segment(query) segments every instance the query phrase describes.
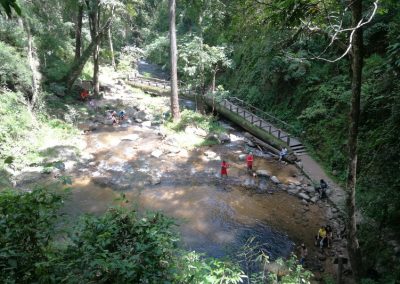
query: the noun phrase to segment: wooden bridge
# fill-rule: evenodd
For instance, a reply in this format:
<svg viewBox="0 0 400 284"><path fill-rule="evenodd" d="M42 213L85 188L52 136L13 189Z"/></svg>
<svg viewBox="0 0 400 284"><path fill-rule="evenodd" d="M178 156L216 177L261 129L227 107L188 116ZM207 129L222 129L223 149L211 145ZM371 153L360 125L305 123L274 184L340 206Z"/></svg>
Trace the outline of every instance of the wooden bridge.
<svg viewBox="0 0 400 284"><path fill-rule="evenodd" d="M292 126L281 120L235 97L230 97L225 99L219 100L211 95L207 95L206 99L236 115L243 118L252 125L283 142L293 151L295 155L300 156L306 154L306 147L295 137L288 133L290 132L295 133L296 131ZM137 77L128 78L128 80L136 82L139 84L165 89L170 89L170 82L163 80L151 78ZM183 95L191 97L195 94L194 90L186 88L183 88L178 91Z"/></svg>

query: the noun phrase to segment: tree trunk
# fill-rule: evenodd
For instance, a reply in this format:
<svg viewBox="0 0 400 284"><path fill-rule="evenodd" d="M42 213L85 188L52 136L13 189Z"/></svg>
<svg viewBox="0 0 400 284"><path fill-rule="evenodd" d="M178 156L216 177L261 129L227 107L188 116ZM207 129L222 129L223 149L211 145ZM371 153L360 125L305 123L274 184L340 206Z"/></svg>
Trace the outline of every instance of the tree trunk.
<svg viewBox="0 0 400 284"><path fill-rule="evenodd" d="M96 43L93 52L93 63L94 67L93 74L93 86L94 96L98 96L99 94L99 59L100 45L100 41ZM98 1L96 1L95 5L90 12L91 30L91 36L93 42L99 32L100 16L100 7ZM109 28L108 26L107 31Z"/></svg>
<svg viewBox="0 0 400 284"><path fill-rule="evenodd" d="M69 92L71 89L73 84L79 76L81 73L83 68L87 61L93 53L94 51L95 46L99 44L102 38L105 34L112 20L112 15L107 21L95 38L90 43L84 51L81 56L79 60L75 60L67 73L60 81L66 83L67 89Z"/></svg>
<svg viewBox="0 0 400 284"><path fill-rule="evenodd" d="M169 0L169 9L170 31L170 41L171 63L171 110L173 121L177 121L180 120L179 100L178 95L178 90L177 67L177 46L176 39L175 16L175 12L176 4L175 0Z"/></svg>
<svg viewBox="0 0 400 284"><path fill-rule="evenodd" d="M116 65L115 61L113 45L112 38L111 29L111 25L108 29L108 34L109 46L111 54L111 58L112 64L113 69L116 70Z"/></svg>
<svg viewBox="0 0 400 284"><path fill-rule="evenodd" d="M349 129L348 144L349 157L348 160L347 191L347 197L346 201L347 209L348 250L351 264L355 281L359 283L363 274L361 253L357 236L356 211L355 197L356 189L357 163L357 150L358 130L360 110L361 84L362 83L363 47L363 42L362 38L363 34L361 27L355 31L352 40L351 67L352 73L351 92L352 90L351 107L349 121L350 125ZM352 24L355 28L362 18L362 0L354 0L351 5L352 17Z"/></svg>
<svg viewBox="0 0 400 284"><path fill-rule="evenodd" d="M82 3L79 7L77 18L76 30L75 37L76 41L75 46L75 60L77 60L79 59L81 55L82 43L82 38L81 33L82 29L83 13L83 6Z"/></svg>
<svg viewBox="0 0 400 284"><path fill-rule="evenodd" d="M30 100L30 106L33 110L36 105L38 94L40 82L39 63L39 62L36 57L33 47L33 40L28 19L26 19L23 24L24 27L27 34L28 42L28 48L27 52L28 56L28 61L32 76L31 81L32 79L32 88L31 92L32 92Z"/></svg>

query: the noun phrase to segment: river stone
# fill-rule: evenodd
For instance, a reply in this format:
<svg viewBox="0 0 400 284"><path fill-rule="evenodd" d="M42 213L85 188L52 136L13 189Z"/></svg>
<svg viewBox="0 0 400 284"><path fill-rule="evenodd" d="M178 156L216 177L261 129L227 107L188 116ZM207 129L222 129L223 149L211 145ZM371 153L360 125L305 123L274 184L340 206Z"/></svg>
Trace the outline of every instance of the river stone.
<svg viewBox="0 0 400 284"><path fill-rule="evenodd" d="M240 154L239 156L239 160L242 161L246 160L246 154Z"/></svg>
<svg viewBox="0 0 400 284"><path fill-rule="evenodd" d="M136 118L135 117L135 122L140 123L142 123L143 120Z"/></svg>
<svg viewBox="0 0 400 284"><path fill-rule="evenodd" d="M219 133L219 139L221 142L222 143L229 143L231 140L229 135L225 133L221 133L220 135Z"/></svg>
<svg viewBox="0 0 400 284"><path fill-rule="evenodd" d="M105 119L103 123L105 125L113 125L113 120L111 119Z"/></svg>
<svg viewBox="0 0 400 284"><path fill-rule="evenodd" d="M276 184L279 184L280 183L279 179L275 176L272 176L271 179L272 182Z"/></svg>
<svg viewBox="0 0 400 284"><path fill-rule="evenodd" d="M206 136L206 140L217 143L218 144L222 143L221 142L219 139L218 135L213 133L211 133Z"/></svg>
<svg viewBox="0 0 400 284"><path fill-rule="evenodd" d="M246 144L250 147L255 147L256 146L252 141L248 140L247 142L246 140Z"/></svg>
<svg viewBox="0 0 400 284"><path fill-rule="evenodd" d="M289 184L289 189L293 189L291 190L296 189L296 185L292 183Z"/></svg>
<svg viewBox="0 0 400 284"><path fill-rule="evenodd" d="M126 140L129 141L137 141L135 140L139 139L139 135L135 134L129 134L131 135L127 135L121 138L122 141Z"/></svg>
<svg viewBox="0 0 400 284"><path fill-rule="evenodd" d="M270 177L271 175L271 173L269 171L265 170L257 170L256 173L258 176L266 177ZM279 184L279 179L278 182ZM272 178L271 179L272 181Z"/></svg>
<svg viewBox="0 0 400 284"><path fill-rule="evenodd" d="M214 159L217 158L218 155L216 155L218 154L210 150L208 150L203 153L203 154L210 159Z"/></svg>
<svg viewBox="0 0 400 284"><path fill-rule="evenodd" d="M296 189L289 189L288 192L290 195L297 195L299 191Z"/></svg>
<svg viewBox="0 0 400 284"><path fill-rule="evenodd" d="M152 126L152 122L150 121L145 121L141 123L141 126L144 127L151 127Z"/></svg>
<svg viewBox="0 0 400 284"><path fill-rule="evenodd" d="M161 178L157 176L152 176L151 179L151 185L157 185L161 183Z"/></svg>
<svg viewBox="0 0 400 284"><path fill-rule="evenodd" d="M310 199L310 198L306 193L302 192L298 193L298 196L303 199L307 201L311 200Z"/></svg>
<svg viewBox="0 0 400 284"><path fill-rule="evenodd" d="M149 120L147 119L148 117L145 111L143 110L140 111L136 113L135 113L134 117L135 115L135 119L139 119L143 121L145 120Z"/></svg>
<svg viewBox="0 0 400 284"><path fill-rule="evenodd" d="M151 153L151 157L152 156L156 158L158 158L164 153L160 150L158 149L154 151Z"/></svg>
<svg viewBox="0 0 400 284"><path fill-rule="evenodd" d="M319 199L320 198L316 195L317 196L312 197L310 201L314 203L316 203Z"/></svg>

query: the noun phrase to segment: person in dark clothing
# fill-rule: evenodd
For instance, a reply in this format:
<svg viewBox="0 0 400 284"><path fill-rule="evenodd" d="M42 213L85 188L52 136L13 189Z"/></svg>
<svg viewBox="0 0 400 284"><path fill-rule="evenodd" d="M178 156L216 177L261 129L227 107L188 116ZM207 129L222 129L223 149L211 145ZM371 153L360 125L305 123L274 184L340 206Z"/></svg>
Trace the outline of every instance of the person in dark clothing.
<svg viewBox="0 0 400 284"><path fill-rule="evenodd" d="M322 199L327 198L327 194L326 193L328 186L326 182L322 179L320 181L320 199Z"/></svg>
<svg viewBox="0 0 400 284"><path fill-rule="evenodd" d="M320 181L320 185L319 187L315 187L315 190L318 194L320 198L320 199L327 198L326 191L328 187L327 183L322 179Z"/></svg>

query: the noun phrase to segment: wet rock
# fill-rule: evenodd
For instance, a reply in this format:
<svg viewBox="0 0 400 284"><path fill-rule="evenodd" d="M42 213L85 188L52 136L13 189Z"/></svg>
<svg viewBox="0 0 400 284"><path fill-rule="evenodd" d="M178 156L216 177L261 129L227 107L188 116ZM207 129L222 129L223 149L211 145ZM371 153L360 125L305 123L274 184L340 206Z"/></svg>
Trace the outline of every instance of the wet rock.
<svg viewBox="0 0 400 284"><path fill-rule="evenodd" d="M309 194L314 194L315 193L315 189L312 187L308 186L304 186L303 189Z"/></svg>
<svg viewBox="0 0 400 284"><path fill-rule="evenodd" d="M161 183L161 178L157 176L152 176L151 179L151 185L157 185Z"/></svg>
<svg viewBox="0 0 400 284"><path fill-rule="evenodd" d="M139 111L134 115L135 119L138 119L142 121L150 120L147 118L149 118L148 114L143 110Z"/></svg>
<svg viewBox="0 0 400 284"><path fill-rule="evenodd" d="M206 140L217 143L218 144L222 143L221 142L217 134L213 133L211 133L206 136Z"/></svg>
<svg viewBox="0 0 400 284"><path fill-rule="evenodd" d="M111 119L106 118L105 120L104 118L103 124L106 125L113 125L113 120Z"/></svg>
<svg viewBox="0 0 400 284"><path fill-rule="evenodd" d="M271 179L272 182L276 184L277 184L281 183L277 177L276 176L272 176Z"/></svg>
<svg viewBox="0 0 400 284"><path fill-rule="evenodd" d="M288 187L286 185L282 184L280 184L279 187L283 190L288 190Z"/></svg>
<svg viewBox="0 0 400 284"><path fill-rule="evenodd" d="M229 143L231 140L229 135L225 133L220 133L219 135L219 139L221 142L222 143Z"/></svg>
<svg viewBox="0 0 400 284"><path fill-rule="evenodd" d="M307 201L310 201L310 199L309 195L305 194L307 193L301 192L297 194L299 195L298 196L303 199Z"/></svg>
<svg viewBox="0 0 400 284"><path fill-rule="evenodd" d="M251 189L256 188L256 183L254 178L246 178L244 182L243 181L242 186L248 189Z"/></svg>
<svg viewBox="0 0 400 284"><path fill-rule="evenodd" d="M321 254L320 255L319 253L318 258L320 261L325 261L327 259L325 255Z"/></svg>
<svg viewBox="0 0 400 284"><path fill-rule="evenodd" d="M290 195L297 195L299 191L296 189L289 189L288 192Z"/></svg>
<svg viewBox="0 0 400 284"><path fill-rule="evenodd" d="M151 157L152 156L156 158L159 158L163 153L163 151L159 149L156 150L151 153Z"/></svg>
<svg viewBox="0 0 400 284"><path fill-rule="evenodd" d="M129 134L131 135L127 135L121 138L121 141L135 141L139 139L139 135L135 134Z"/></svg>
<svg viewBox="0 0 400 284"><path fill-rule="evenodd" d="M251 140L247 140L249 141L246 141L246 143L249 147L253 147L252 148L256 146Z"/></svg>
<svg viewBox="0 0 400 284"><path fill-rule="evenodd" d="M17 175L16 180L17 185L21 185L29 182L35 182L42 178L43 167L28 167L30 168L25 168L24 171Z"/></svg>
<svg viewBox="0 0 400 284"><path fill-rule="evenodd" d="M270 177L271 175L271 173L269 171L265 170L257 170L256 172L257 176L266 177ZM279 179L278 182L276 183L279 183ZM272 178L271 179L272 181Z"/></svg>
<svg viewBox="0 0 400 284"><path fill-rule="evenodd" d="M150 121L145 121L141 123L141 126L144 127L151 127L152 126L152 122Z"/></svg>

